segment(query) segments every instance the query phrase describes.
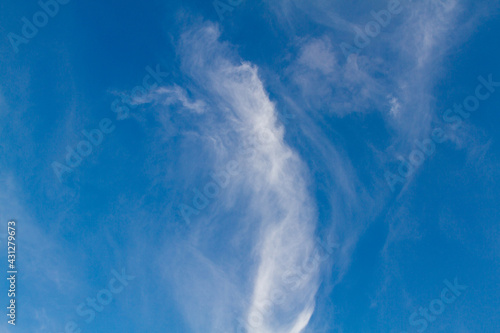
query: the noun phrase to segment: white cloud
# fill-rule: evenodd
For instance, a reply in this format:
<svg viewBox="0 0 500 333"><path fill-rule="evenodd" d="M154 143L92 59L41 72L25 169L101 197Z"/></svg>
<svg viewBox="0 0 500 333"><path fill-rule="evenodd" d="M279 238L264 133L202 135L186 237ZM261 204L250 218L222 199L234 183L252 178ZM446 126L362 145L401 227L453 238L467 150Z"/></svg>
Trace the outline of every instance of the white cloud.
<svg viewBox="0 0 500 333"><path fill-rule="evenodd" d="M388 96L389 100L390 108L390 113L393 117L397 117L400 111L401 106L397 98L390 95Z"/></svg>
<svg viewBox="0 0 500 333"><path fill-rule="evenodd" d="M179 248L192 249L168 254L172 258L168 268L192 273L172 277L172 282L179 291L178 300L193 331L234 331L239 321L251 332L301 332L307 325L314 310L314 296L318 287L318 267L301 273L302 283L294 288L287 285L285 273L295 267L301 267L312 254L314 247L314 232L316 225L315 204L308 194L306 169L299 157L284 141L284 127L277 122L276 108L264 88L256 67L248 63L239 62L228 46L218 41L219 31L215 25L206 24L186 32L180 39L179 48L183 68L214 105L212 118L203 120L200 134L211 142L219 142L218 146L211 144L205 148L213 151L215 171L231 160L238 160L240 171L217 201L238 203L232 207L219 203L216 215L206 209L208 224L197 225L187 243L180 242ZM243 153L241 144L251 138L253 154ZM231 221L225 221L218 216L230 214L235 208L240 218L233 216ZM284 291L284 302L271 299L277 290ZM245 261L248 267L240 269L231 264L237 259ZM214 254L220 252L221 237L228 239L222 256ZM206 288L195 288L201 276L206 281ZM258 311L261 321L256 322L254 316ZM239 309L237 314L231 315L231 309Z"/></svg>
<svg viewBox="0 0 500 333"><path fill-rule="evenodd" d="M165 86L161 86L157 88L145 96L137 97L131 102L135 105L138 105L150 103L155 102L153 103L160 104L166 106L174 105L179 104L182 108L192 112L200 114L206 111L206 104L201 100L194 100L191 98L189 98L187 91L183 88L177 85L174 85L170 87Z"/></svg>
<svg viewBox="0 0 500 333"><path fill-rule="evenodd" d="M304 46L300 51L301 52L298 58L298 63L307 67L311 70L317 70L321 72L326 75L333 75L337 65L336 60L331 43L327 38L319 39L314 38L309 41Z"/></svg>
<svg viewBox="0 0 500 333"><path fill-rule="evenodd" d="M316 109L321 109L341 117L354 112L371 112L377 109L386 121L397 133L395 139L396 149L411 149L414 141L428 134L432 122L440 111L435 109L435 100L432 95L434 85L443 73L443 59L451 49L464 40L473 30L478 21L479 14L473 13L463 17L464 5L456 0L438 1L427 0L417 2L401 1L401 13L393 17L389 25L356 55L351 55L348 59L344 58L339 45L344 42L352 45L355 34L353 26L362 27L373 18L369 14L371 10L382 10L387 3L374 3L372 8L368 7L363 10L357 8L356 15L347 16L350 4L333 3L321 0L311 1L281 1L269 5L283 24L293 36L292 40L296 41L297 55L292 55L292 59L288 72L292 80L299 87L305 104ZM304 20L313 20L324 28L320 38L303 36L291 26L304 24ZM316 13L305 18L297 12ZM341 13L345 14L345 19L339 19ZM330 21L326 23L326 17L331 17Z"/></svg>

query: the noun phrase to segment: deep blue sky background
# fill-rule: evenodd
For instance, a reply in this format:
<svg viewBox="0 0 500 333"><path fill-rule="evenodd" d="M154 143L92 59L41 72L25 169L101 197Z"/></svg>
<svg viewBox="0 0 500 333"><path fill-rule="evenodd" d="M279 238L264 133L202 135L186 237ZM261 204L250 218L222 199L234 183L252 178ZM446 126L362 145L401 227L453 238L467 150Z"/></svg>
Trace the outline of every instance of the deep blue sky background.
<svg viewBox="0 0 500 333"><path fill-rule="evenodd" d="M7 271L7 220L17 220L18 314L16 327L7 324L5 313L0 324L0 332L63 332L67 322L74 321L83 332L236 332L242 322L248 332L392 332L418 332L419 325L410 325L409 316L440 296L446 278L469 287L426 328L425 332L498 332L500 328L499 274L500 260L499 223L500 123L500 87L455 131L443 121L443 112L475 92L479 75L500 82L499 1L431 0L401 1L402 11L358 54L345 58L339 44L353 42L355 31L373 19L369 12L387 9L387 1L352 1L300 0L244 1L220 20L211 1L135 1L68 2L28 44L22 44L15 53L8 38L10 31L20 35L23 15L30 19L40 8L36 1L21 3L7 0L0 1L0 79L0 238L1 258ZM407 157L437 126L446 130L447 140L392 192L385 178L387 171L397 175L400 157ZM104 118L111 119L115 127L80 165L58 180L52 163L65 163L66 149L85 139L81 132L94 130ZM215 198L187 223L182 216L181 205L193 207L194 188L202 191L213 173L219 174L231 160L239 162L239 169ZM108 285L115 269L136 277L88 324L74 309ZM119 121L111 108L112 102L142 83L148 65L169 74L143 97L134 99L131 117ZM319 246L317 239L335 244L334 252L312 270L303 268ZM264 311L261 305L276 291L284 291L284 301ZM301 284L291 289L283 277L300 277ZM7 282L3 281L0 304L8 305ZM264 321L252 326L250 318L257 308ZM271 135L269 141L258 140L263 132Z"/></svg>

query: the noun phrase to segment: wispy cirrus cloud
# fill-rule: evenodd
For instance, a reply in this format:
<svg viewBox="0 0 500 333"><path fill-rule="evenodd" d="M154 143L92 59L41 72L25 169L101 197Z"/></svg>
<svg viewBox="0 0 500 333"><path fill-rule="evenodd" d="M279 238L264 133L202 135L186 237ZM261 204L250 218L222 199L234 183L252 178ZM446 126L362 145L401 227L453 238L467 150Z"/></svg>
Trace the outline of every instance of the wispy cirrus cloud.
<svg viewBox="0 0 500 333"><path fill-rule="evenodd" d="M312 16L321 27L322 35L314 37L295 30L284 23L283 27L290 33L293 47L288 74L301 90L303 99L310 105L341 117L354 112L363 113L378 111L405 146L411 145L414 139L427 133L436 114L433 88L442 73L444 57L467 37L485 14L482 6L477 6L472 13L465 15L468 4L457 0L437 1L399 1L400 14L392 16L384 30L375 37L369 38L370 42L358 55L352 54L345 60L340 47L342 43L352 43L357 33L354 27L362 31L367 22L374 20L371 13L386 10L388 3L384 1L373 3L371 8L352 8L348 5L332 4L321 0L310 2L296 1L280 1L270 5L281 22L289 22L296 25L313 18L299 15L300 7L317 8L322 14ZM328 23L318 18L329 16L335 17L342 14L346 19L341 20L331 19ZM278 11L278 6L284 6L288 10ZM347 15L349 7L354 11Z"/></svg>
<svg viewBox="0 0 500 333"><path fill-rule="evenodd" d="M301 276L303 282L295 288L286 285L286 272L295 267L299 267L313 254L317 219L314 200L308 192L308 173L299 155L287 145L284 139L284 129L277 119L276 105L270 100L255 66L241 61L228 44L219 41L220 33L216 25L205 23L186 31L180 38L178 50L182 63L182 69L195 83L208 101L194 96L188 100L183 90L172 88L160 88L148 96L147 101L156 100L159 114L172 103L172 98L182 103L180 109L190 109L204 119L190 118L198 132L196 137L207 151L208 161L202 165L216 170L232 159L238 162L238 173L219 197L218 203L200 218L204 223L196 223L185 240L176 242L177 252L168 246L165 253L166 270L180 272L167 278L177 291L178 302L190 327L195 331L233 331L244 328L249 332L300 332L306 327L314 310L314 299L318 284L318 268L311 270ZM275 302L270 309L267 305L274 290L286 290L283 302ZM242 143L251 141L252 155L242 153ZM197 112L206 105L210 105L204 113ZM248 262L245 268L237 262ZM261 317L255 321L256 312ZM197 172L209 172L199 168ZM220 237L224 239L222 247ZM239 216L233 215L238 210Z"/></svg>
<svg viewBox="0 0 500 333"><path fill-rule="evenodd" d="M139 105L151 103L154 103L166 106L173 106L178 105L179 108L196 113L204 113L207 106L202 100L192 100L185 89L177 85L171 86L161 86L155 89L146 95L132 99L132 105Z"/></svg>

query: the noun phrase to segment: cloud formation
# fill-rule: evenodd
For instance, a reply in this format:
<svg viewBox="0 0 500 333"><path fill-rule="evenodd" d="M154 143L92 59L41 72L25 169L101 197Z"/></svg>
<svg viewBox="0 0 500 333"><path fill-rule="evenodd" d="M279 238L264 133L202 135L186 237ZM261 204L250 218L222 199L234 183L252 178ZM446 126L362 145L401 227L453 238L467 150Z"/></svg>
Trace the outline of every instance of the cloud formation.
<svg viewBox="0 0 500 333"><path fill-rule="evenodd" d="M190 237L182 246L187 253L176 252L173 265L178 270L193 273L174 278L173 282L185 296L179 298L179 303L184 303L185 315L194 331L206 331L207 324L215 332L215 327L224 326L224 331L246 330L250 332L301 332L307 325L314 310L314 296L318 287L318 268L302 273L300 283L290 284L290 273L295 267L300 267L312 256L315 244L314 233L317 221L314 202L307 190L308 177L305 167L299 156L284 141L284 129L277 119L276 107L264 88L256 67L240 60L227 44L219 41L220 34L216 25L206 23L185 32L179 40L179 52L184 70L210 100L206 102L182 103L185 108L198 110L200 105L210 105L211 116L199 126L203 142L219 142L218 145L204 147L212 151L214 170L223 166L231 159L237 161L240 171L222 195L222 201L234 202L233 206L217 204L218 208L207 212L209 224L197 224L191 232L208 236L202 238ZM226 252L232 248L241 252L223 260L215 255L221 245L211 241L209 234L213 228L226 234ZM203 274L207 287L203 295L191 291L192 286L201 284L195 272ZM186 96L177 89L159 89L157 96L174 93L180 101ZM202 321L192 310L192 306L201 308L214 315ZM248 267L239 270L229 264L237 259L248 263ZM221 216L230 215L236 208L242 217L233 216L231 222L221 220ZM227 315L235 305L241 310L234 316ZM272 300L278 290L283 291L281 300ZM229 294L234 292L238 300L230 300ZM252 146L250 150L242 150L244 144ZM221 231L231 223L230 231ZM209 296L215 289L218 295ZM242 232L246 232L246 238L242 238ZM171 102L167 96L167 106Z"/></svg>

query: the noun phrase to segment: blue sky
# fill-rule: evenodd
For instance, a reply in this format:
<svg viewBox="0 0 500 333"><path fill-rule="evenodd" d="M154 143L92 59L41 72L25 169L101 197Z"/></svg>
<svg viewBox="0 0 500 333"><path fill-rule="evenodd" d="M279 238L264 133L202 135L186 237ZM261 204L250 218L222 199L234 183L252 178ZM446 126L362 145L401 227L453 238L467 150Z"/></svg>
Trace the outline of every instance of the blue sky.
<svg viewBox="0 0 500 333"><path fill-rule="evenodd" d="M4 279L1 303L5 306L0 332L99 332L404 333L422 332L495 333L500 330L500 245L499 236L500 122L499 1L432 0L348 1L302 0L222 1L102 1L97 3L56 0L22 2L0 1L0 59L0 233L1 257L7 272L7 222L13 218L17 224L17 325L7 324L8 282Z"/></svg>

